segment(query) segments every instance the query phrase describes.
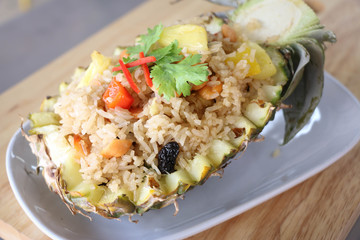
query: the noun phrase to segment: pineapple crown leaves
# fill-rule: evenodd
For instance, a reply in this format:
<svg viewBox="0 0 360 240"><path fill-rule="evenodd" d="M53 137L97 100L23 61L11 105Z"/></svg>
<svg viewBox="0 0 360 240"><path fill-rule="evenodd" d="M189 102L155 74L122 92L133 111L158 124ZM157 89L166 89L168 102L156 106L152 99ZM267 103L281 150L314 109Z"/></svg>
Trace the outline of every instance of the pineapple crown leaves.
<svg viewBox="0 0 360 240"><path fill-rule="evenodd" d="M291 94L285 99L284 103L293 106L292 108L284 109L285 127L285 132L283 144L287 143L307 124L321 99L324 82L324 74L323 70L324 64L324 50L321 43L315 41L309 41L303 45L298 44L293 46L298 53L309 56L309 62L304 67L298 66L297 72L298 76L294 75L293 80L290 84L300 78L299 82L293 85Z"/></svg>
<svg viewBox="0 0 360 240"><path fill-rule="evenodd" d="M325 48L324 41L335 42L337 37L330 31L318 30L316 38L306 37L288 46L288 48L292 49L291 60L293 71L292 77L288 81L282 93L281 101L291 106L292 108L284 109L285 127L285 131L283 145L287 143L307 124L320 101L322 94L324 82L324 65L325 57L324 52Z"/></svg>
<svg viewBox="0 0 360 240"><path fill-rule="evenodd" d="M281 51L288 62L287 66L291 73L287 83L284 87L281 96L280 102L291 105L293 108L284 109L284 116L286 124L283 144L288 143L306 124L310 119L321 98L324 82L324 50L326 49L325 42L336 43L336 37L334 33L324 29L314 11L301 0L286 0L292 5L296 7L301 16L299 22L293 26L281 35L274 41L268 42L269 38L260 44L273 46ZM253 10L257 10L267 4L265 0L246 0L241 2L234 0L207 0L218 4L237 7L236 9L228 12L228 19L236 24L243 17L242 14L246 13L246 17L251 17ZM268 6L274 3L277 0L273 0Z"/></svg>

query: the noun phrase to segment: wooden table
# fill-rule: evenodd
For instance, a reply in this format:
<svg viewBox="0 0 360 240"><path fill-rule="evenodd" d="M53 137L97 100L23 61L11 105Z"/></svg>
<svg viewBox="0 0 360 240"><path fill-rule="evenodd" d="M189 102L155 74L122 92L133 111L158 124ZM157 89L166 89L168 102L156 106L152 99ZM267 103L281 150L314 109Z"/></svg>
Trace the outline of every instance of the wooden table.
<svg viewBox="0 0 360 240"><path fill-rule="evenodd" d="M119 44L130 44L137 34L160 22L164 24L171 23L178 19L192 17L208 11L220 11L226 9L200 0L150 0L74 48L7 91L0 95L1 131L1 139L0 198L0 237L7 239L49 239L27 217L15 199L8 182L5 170L5 151L10 138L19 126L20 120L19 116L26 116L29 112L37 110L42 99L48 94L56 94L58 83L69 78L73 71L75 66L81 65L86 66L89 62L89 54L96 49L107 55L112 54L113 49ZM191 239L344 239L360 214L360 142L351 151L327 169L295 187L276 197L244 213L210 229L191 237ZM334 45L329 45L326 55L326 70L348 87L356 97L360 100L360 66L360 4L358 0L326 0L325 9L319 14L323 24L336 33L338 38L338 43Z"/></svg>

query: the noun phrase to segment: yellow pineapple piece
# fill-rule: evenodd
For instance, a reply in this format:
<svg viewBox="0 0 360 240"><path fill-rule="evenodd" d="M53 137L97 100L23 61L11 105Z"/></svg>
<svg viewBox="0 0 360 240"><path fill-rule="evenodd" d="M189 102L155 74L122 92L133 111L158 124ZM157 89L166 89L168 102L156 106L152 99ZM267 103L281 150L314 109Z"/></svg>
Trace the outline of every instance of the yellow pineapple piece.
<svg viewBox="0 0 360 240"><path fill-rule="evenodd" d="M241 60L246 60L247 63L250 67L248 72L246 76L247 77L253 76L258 74L261 73L261 68L256 58L256 53L257 52L253 51L255 54L252 58L252 49L247 44L245 48L243 51L239 52L237 52L235 56L227 58L225 61L227 63L230 61L234 63L234 65L238 64Z"/></svg>
<svg viewBox="0 0 360 240"><path fill-rule="evenodd" d="M264 49L257 44L252 42L247 42L244 50L240 52L237 52L235 56L227 58L225 61L226 63L232 61L235 65L241 60L246 60L248 65L250 66L249 70L246 77L251 77L255 79L263 80L275 75L276 71L276 66L272 63L271 59Z"/></svg>
<svg viewBox="0 0 360 240"><path fill-rule="evenodd" d="M68 158L63 164L62 167L62 176L67 186L67 190L71 191L83 182L83 179L80 172L80 168L81 168L80 164L76 161L75 156L74 154L73 157Z"/></svg>
<svg viewBox="0 0 360 240"><path fill-rule="evenodd" d="M263 80L269 78L274 75L276 74L276 68L271 59L264 49L257 44L253 42L250 42L248 43L251 48L256 50L255 54L255 58L259 65L261 70L260 73L255 74L257 75L251 76L255 79Z"/></svg>
<svg viewBox="0 0 360 240"><path fill-rule="evenodd" d="M208 174L211 169L211 166L210 161L207 157L199 155L196 155L190 164L189 174L191 177L195 182L199 182L203 180Z"/></svg>
<svg viewBox="0 0 360 240"><path fill-rule="evenodd" d="M135 201L136 205L141 205L146 202L152 197L158 193L158 189L160 185L160 184L155 178L151 176L147 176L144 181L139 187L137 191L137 193L135 197Z"/></svg>
<svg viewBox="0 0 360 240"><path fill-rule="evenodd" d="M160 38L158 42L162 47L166 46L170 44L175 40L177 40L180 48L186 48L188 53L193 54L203 52L208 50L208 46L207 33L205 28L197 25L189 24L184 24L182 25L176 25L164 28L162 34L161 32Z"/></svg>
<svg viewBox="0 0 360 240"><path fill-rule="evenodd" d="M97 74L102 74L104 70L106 70L109 66L111 62L111 59L107 57L96 51L94 51L91 55L92 62L90 64L83 77L77 87L81 87L88 86L93 79Z"/></svg>
<svg viewBox="0 0 360 240"><path fill-rule="evenodd" d="M165 175L164 178L163 188L165 188L167 194L178 192L180 187L181 187L181 191L186 191L194 182L190 177L188 173L183 169L181 169L169 174Z"/></svg>

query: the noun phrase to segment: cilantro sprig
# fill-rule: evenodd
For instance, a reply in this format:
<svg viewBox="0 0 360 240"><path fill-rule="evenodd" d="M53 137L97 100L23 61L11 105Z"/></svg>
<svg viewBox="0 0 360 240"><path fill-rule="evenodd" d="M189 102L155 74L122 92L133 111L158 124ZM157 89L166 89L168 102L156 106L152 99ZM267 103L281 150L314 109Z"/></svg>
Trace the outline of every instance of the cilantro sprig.
<svg viewBox="0 0 360 240"><path fill-rule="evenodd" d="M156 44L160 37L164 27L160 24L151 29L148 29L148 33L140 36L136 45L127 48L126 50L129 55L129 58L124 58L124 62L128 62L133 61L135 57L138 57L140 52L143 52L145 56L153 56L156 58L156 62L150 67L150 74L152 78L152 81L159 94L168 100L176 95L174 93L185 96L189 96L191 93L191 84L199 85L207 81L208 74L208 66L204 63L201 64L201 54L192 54L186 57L181 53L182 49L180 48L177 40L175 40L170 44L164 47L158 47Z"/></svg>
<svg viewBox="0 0 360 240"><path fill-rule="evenodd" d="M197 85L199 85L206 81L208 76L207 65L205 64L193 65L200 62L201 55L197 54L195 55L191 55L187 57L183 60L178 63L165 63L156 65L152 68L151 72L151 76L153 79L153 85L157 88L160 95L163 94L165 98L169 100L170 98L175 96L175 92L180 95L189 96L191 92L191 87L190 83Z"/></svg>
<svg viewBox="0 0 360 240"><path fill-rule="evenodd" d="M150 49L160 38L160 36L163 30L163 26L162 24L158 24L152 29L148 28L148 33L143 35L140 35L139 39L136 45L127 48L127 52L130 56L131 57L138 56L139 52L143 52L146 57Z"/></svg>

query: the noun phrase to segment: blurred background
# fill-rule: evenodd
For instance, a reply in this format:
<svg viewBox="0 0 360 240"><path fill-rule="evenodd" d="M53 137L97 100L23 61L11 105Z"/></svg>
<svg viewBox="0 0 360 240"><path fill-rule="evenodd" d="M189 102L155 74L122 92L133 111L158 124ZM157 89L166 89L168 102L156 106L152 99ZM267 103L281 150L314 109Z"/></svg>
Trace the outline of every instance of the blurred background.
<svg viewBox="0 0 360 240"><path fill-rule="evenodd" d="M0 72L2 76L0 80L0 93L19 82L29 75L45 65L115 20L145 1L145 0L51 0L0 0Z"/></svg>
<svg viewBox="0 0 360 240"><path fill-rule="evenodd" d="M0 93L11 87L81 42L118 18L124 15L146 0L143 0L43 0L0 0L0 72L2 76L0 80ZM346 240L360 239L360 221L359 219L348 236ZM313 2L312 7L316 10L321 11L324 6L317 1L307 0L309 4Z"/></svg>

